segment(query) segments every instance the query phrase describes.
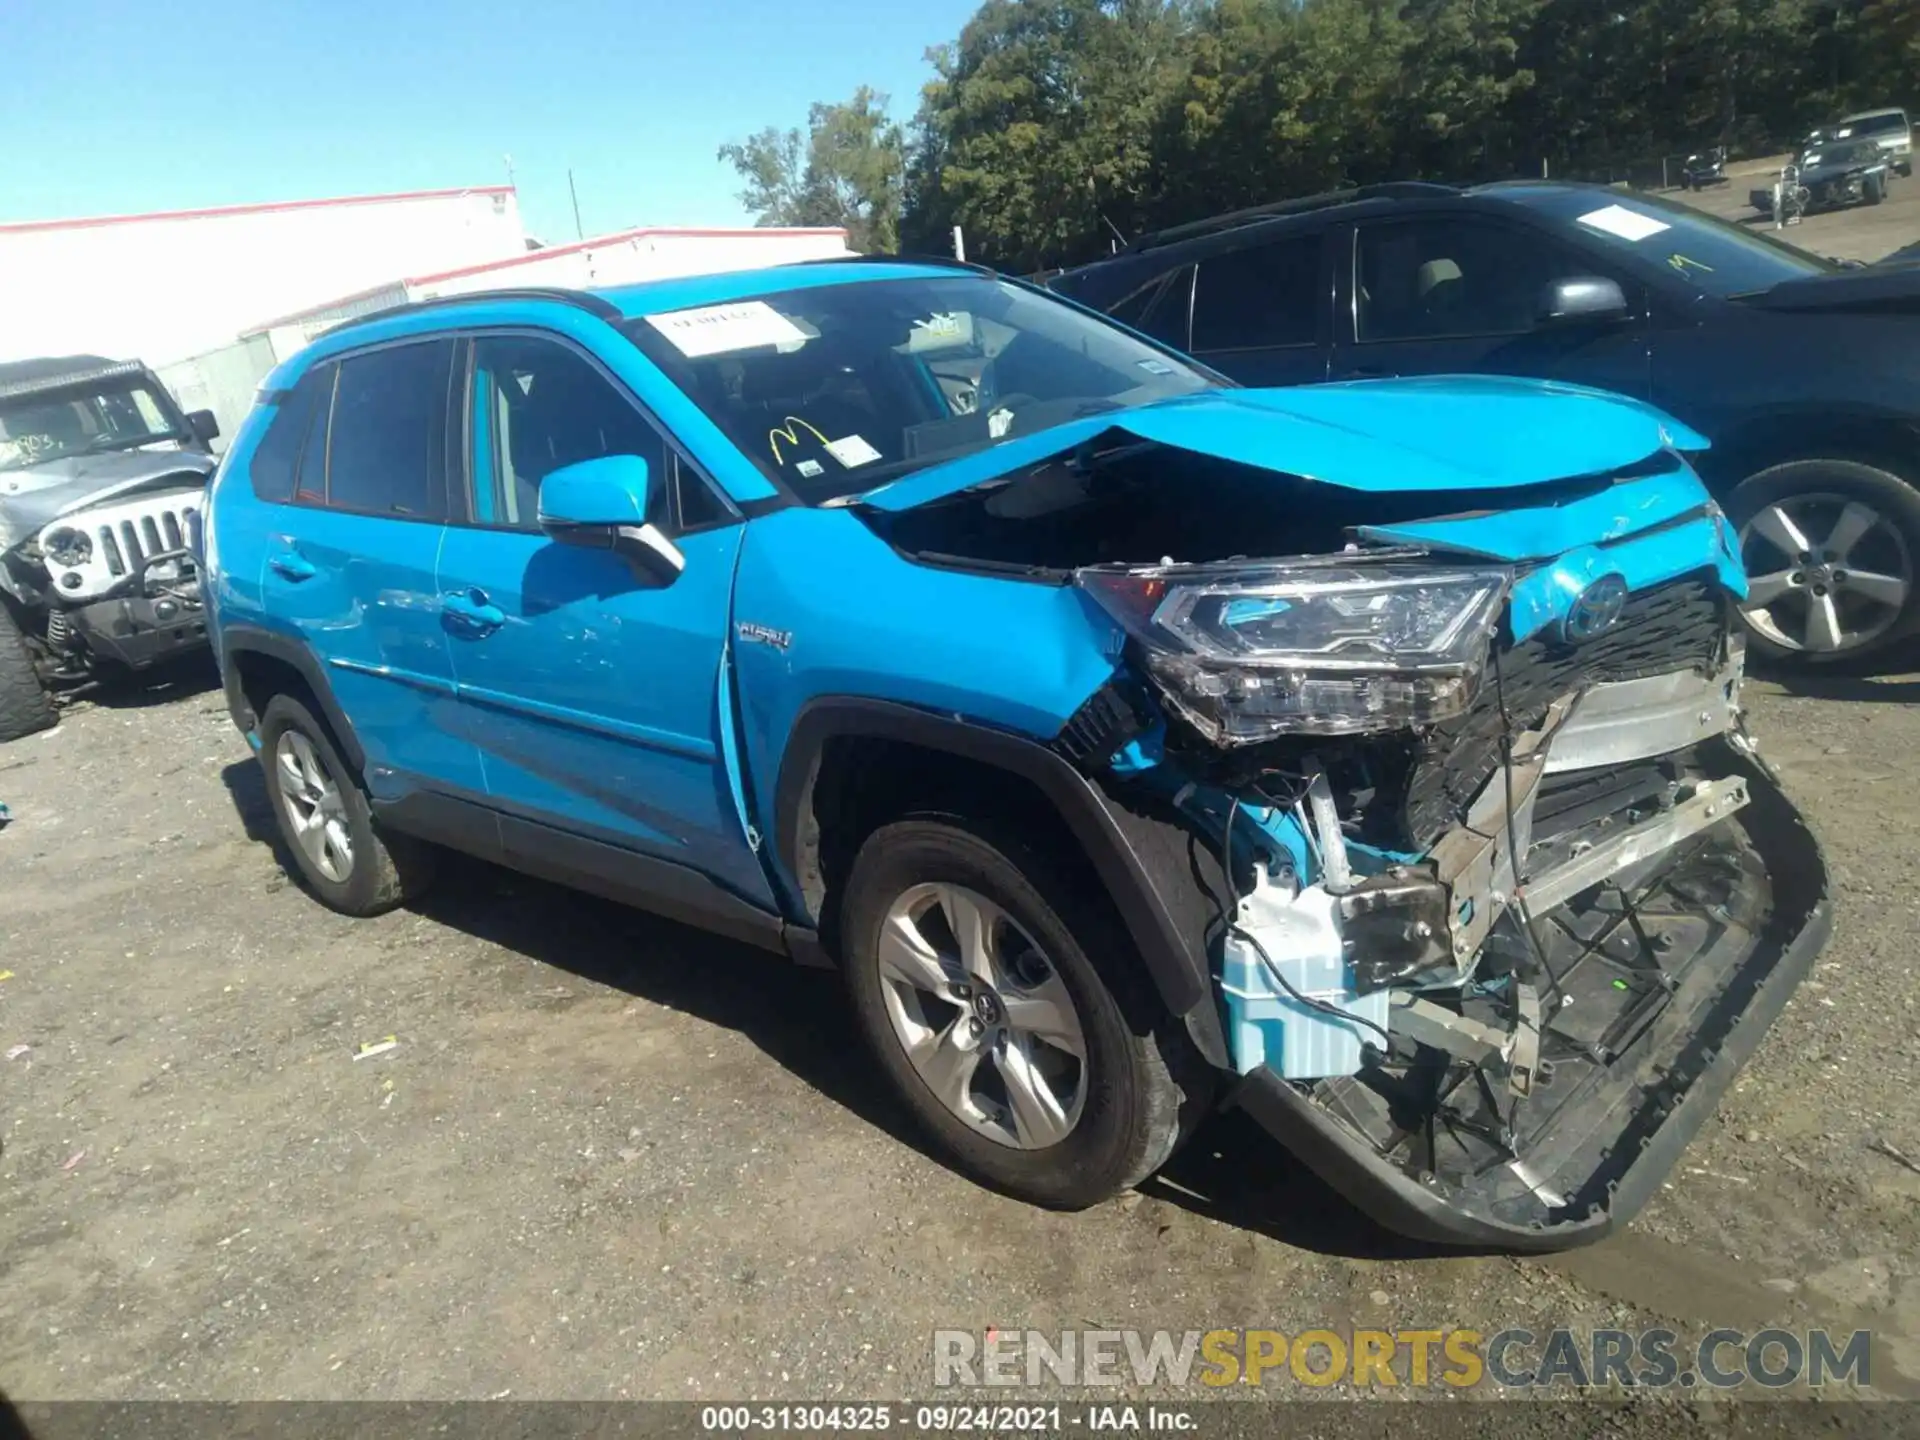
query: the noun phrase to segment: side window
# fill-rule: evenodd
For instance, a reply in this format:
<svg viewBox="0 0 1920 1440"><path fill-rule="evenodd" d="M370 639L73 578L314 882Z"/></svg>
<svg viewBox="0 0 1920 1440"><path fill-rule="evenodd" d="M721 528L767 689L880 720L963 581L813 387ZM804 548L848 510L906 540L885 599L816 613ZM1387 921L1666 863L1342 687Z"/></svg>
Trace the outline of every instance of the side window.
<svg viewBox="0 0 1920 1440"><path fill-rule="evenodd" d="M473 346L473 402L469 412L475 491L471 499L474 520L482 524L537 531L539 483L546 475L569 464L615 454L636 454L647 461L655 497L665 494L665 444L642 415L589 361L564 345L540 338L480 337ZM657 501L650 501L649 518L661 518Z"/></svg>
<svg viewBox="0 0 1920 1440"><path fill-rule="evenodd" d="M1313 345L1319 340L1322 314L1330 303L1321 283L1321 238L1314 235L1233 250L1199 262L1193 306L1193 349L1195 353L1248 348L1273 348Z"/></svg>
<svg viewBox="0 0 1920 1440"><path fill-rule="evenodd" d="M413 519L444 520L446 515L446 407L455 342L441 340L396 346L346 358L340 363L326 458L326 502L330 508ZM311 488L312 478L302 470L302 490Z"/></svg>
<svg viewBox="0 0 1920 1440"><path fill-rule="evenodd" d="M1595 273L1594 266L1548 238L1519 228L1471 217L1437 215L1426 219L1362 227L1357 243L1355 310L1357 340L1367 342L1522 334L1532 329L1537 321L1547 285L1554 280Z"/></svg>
<svg viewBox="0 0 1920 1440"><path fill-rule="evenodd" d="M338 381L338 367L330 362L309 373L315 385L312 419L308 425L299 461L296 498L303 503L324 504L326 497L328 439Z"/></svg>
<svg viewBox="0 0 1920 1440"><path fill-rule="evenodd" d="M303 445L320 396L330 396L333 367L324 365L310 370L277 404L275 415L257 446L249 464L249 477L256 496L265 501L287 504L294 497L296 473Z"/></svg>
<svg viewBox="0 0 1920 1440"><path fill-rule="evenodd" d="M1116 304L1108 313L1116 321L1183 351L1188 349L1188 327L1194 267L1189 265L1148 282Z"/></svg>

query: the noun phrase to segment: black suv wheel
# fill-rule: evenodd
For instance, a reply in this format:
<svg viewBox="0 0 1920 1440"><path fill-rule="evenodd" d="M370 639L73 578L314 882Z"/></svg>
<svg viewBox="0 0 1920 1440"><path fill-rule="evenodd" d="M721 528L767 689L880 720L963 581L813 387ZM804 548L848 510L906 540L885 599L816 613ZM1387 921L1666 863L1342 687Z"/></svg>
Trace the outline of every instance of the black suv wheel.
<svg viewBox="0 0 1920 1440"><path fill-rule="evenodd" d="M1778 464L1751 477L1733 491L1727 508L1738 529L1750 589L1744 612L1755 652L1777 661L1820 665L1867 659L1912 632L1920 618L1915 567L1920 558L1920 495L1899 476L1866 463L1834 459L1807 459Z"/></svg>

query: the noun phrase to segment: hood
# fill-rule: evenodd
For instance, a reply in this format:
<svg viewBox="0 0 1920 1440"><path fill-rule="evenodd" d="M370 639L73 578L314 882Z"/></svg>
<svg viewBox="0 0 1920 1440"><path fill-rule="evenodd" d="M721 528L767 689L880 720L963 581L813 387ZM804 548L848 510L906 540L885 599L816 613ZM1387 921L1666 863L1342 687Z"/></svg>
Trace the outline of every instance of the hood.
<svg viewBox="0 0 1920 1440"><path fill-rule="evenodd" d="M1074 421L936 466L861 496L859 502L884 512L909 510L1059 455L1109 432L1356 491L1457 493L1529 487L1624 469L1668 449L1705 450L1706 438L1649 405L1609 392L1558 383L1479 376L1364 381L1278 390L1222 389Z"/></svg>
<svg viewBox="0 0 1920 1440"><path fill-rule="evenodd" d="M1746 304L1760 309L1797 312L1864 312L1920 314L1920 268L1902 264L1884 264L1851 269L1784 282L1763 292L1739 297Z"/></svg>
<svg viewBox="0 0 1920 1440"><path fill-rule="evenodd" d="M193 450L167 449L113 451L70 457L26 468L0 471L0 551L8 550L65 513L151 488L175 488L203 483L217 463L213 456Z"/></svg>

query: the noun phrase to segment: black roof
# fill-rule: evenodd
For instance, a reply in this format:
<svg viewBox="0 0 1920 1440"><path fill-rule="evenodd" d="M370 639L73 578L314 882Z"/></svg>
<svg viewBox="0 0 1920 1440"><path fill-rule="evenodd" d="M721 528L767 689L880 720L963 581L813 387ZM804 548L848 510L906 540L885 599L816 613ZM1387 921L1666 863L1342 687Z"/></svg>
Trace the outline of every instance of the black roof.
<svg viewBox="0 0 1920 1440"><path fill-rule="evenodd" d="M1351 188L1250 207L1155 232L1132 241L1118 253L1128 256L1206 235L1210 235L1269 220L1378 199L1443 197L1463 193L1460 187L1431 182L1396 182Z"/></svg>

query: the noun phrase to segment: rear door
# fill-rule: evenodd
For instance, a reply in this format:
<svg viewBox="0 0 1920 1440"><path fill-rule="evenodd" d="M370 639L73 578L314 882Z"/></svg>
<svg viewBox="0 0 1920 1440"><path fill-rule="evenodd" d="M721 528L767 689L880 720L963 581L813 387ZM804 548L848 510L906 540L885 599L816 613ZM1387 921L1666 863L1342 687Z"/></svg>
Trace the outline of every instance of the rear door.
<svg viewBox="0 0 1920 1440"><path fill-rule="evenodd" d="M1283 386L1318 382L1327 379L1333 279L1326 265L1322 235L1311 232L1258 241L1206 255L1193 268L1189 354L1249 386Z"/></svg>
<svg viewBox="0 0 1920 1440"><path fill-rule="evenodd" d="M1598 258L1535 227L1477 213L1435 211L1404 218L1362 221L1347 232L1347 264L1337 266L1339 289L1332 379L1354 379L1423 374L1482 373L1565 380L1645 398L1650 394L1650 346L1646 288ZM1585 277L1610 278L1620 282L1636 318L1606 323L1543 326L1538 323L1548 287L1553 281Z"/></svg>
<svg viewBox="0 0 1920 1440"><path fill-rule="evenodd" d="M287 499L266 512L268 526L262 583L264 613L295 635L313 654L367 754L366 782L376 798L394 799L419 786L478 794L483 789L478 750L449 727L457 721L450 652L441 628L435 576L448 508L449 402L456 342L440 339L396 343L320 363L304 377L287 409L305 425Z"/></svg>
<svg viewBox="0 0 1920 1440"><path fill-rule="evenodd" d="M734 568L744 528L739 516L613 377L585 352L549 333L513 332L474 337L464 390L466 447L473 458L463 520L449 529L438 575L467 730L481 747L491 801L502 812L703 872L757 905L773 908L767 881L744 830L734 773L726 759L727 653ZM617 554L555 543L537 525L540 483L561 466L613 454L640 455L653 479L648 517L679 544L685 571L665 587L649 586Z"/></svg>

